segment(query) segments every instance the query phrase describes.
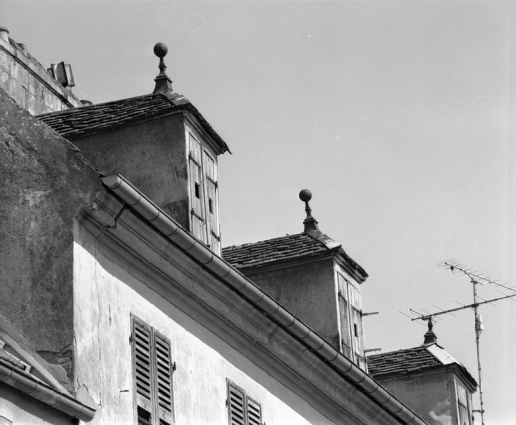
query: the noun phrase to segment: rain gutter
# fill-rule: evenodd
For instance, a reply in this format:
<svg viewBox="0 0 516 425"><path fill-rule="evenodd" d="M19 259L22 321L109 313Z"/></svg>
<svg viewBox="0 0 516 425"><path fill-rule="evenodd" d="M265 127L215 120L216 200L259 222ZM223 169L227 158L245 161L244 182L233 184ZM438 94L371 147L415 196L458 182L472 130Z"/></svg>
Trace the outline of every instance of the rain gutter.
<svg viewBox="0 0 516 425"><path fill-rule="evenodd" d="M61 392L52 388L46 384L29 374L0 359L0 381L40 401L45 404L54 408L72 417L85 422L91 421L95 414L96 410L88 406L83 404Z"/></svg>
<svg viewBox="0 0 516 425"><path fill-rule="evenodd" d="M101 178L103 184L141 215L149 224L186 252L250 302L264 312L269 317L308 347L312 351L334 367L339 373L354 384L404 424L425 425L428 424L392 395L371 377L285 309L248 279L186 231L140 192L130 183L119 174Z"/></svg>

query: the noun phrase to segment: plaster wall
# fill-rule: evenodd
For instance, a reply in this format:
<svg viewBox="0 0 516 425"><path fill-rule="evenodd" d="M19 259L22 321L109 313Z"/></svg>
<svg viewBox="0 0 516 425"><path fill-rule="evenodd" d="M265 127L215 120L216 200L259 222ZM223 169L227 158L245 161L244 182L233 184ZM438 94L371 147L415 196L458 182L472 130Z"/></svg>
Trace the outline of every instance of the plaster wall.
<svg viewBox="0 0 516 425"><path fill-rule="evenodd" d="M39 425L48 424L59 425L76 423L72 418L59 411L54 409L47 405L5 384L0 382L0 425L8 424Z"/></svg>
<svg viewBox="0 0 516 425"><path fill-rule="evenodd" d="M252 398L261 404L263 413L262 422L272 425L277 424L328 424L333 423L314 408L309 403L257 365L250 359L199 323L196 318L152 290L152 285L138 279L125 268L118 265L115 255L98 244L93 236L78 223L76 227L74 283L76 366L77 397L82 401L93 403L98 409L92 424L135 424L133 401L134 396L131 367L130 318L133 314L171 339L172 360L177 366L173 379L175 424L213 424L228 425L226 384L228 379L244 389Z"/></svg>
<svg viewBox="0 0 516 425"><path fill-rule="evenodd" d="M99 169L109 175L119 173L125 177L150 199L177 221L184 227L188 229L190 208L188 198L188 162L185 135L184 119L182 114L177 114L149 121L94 134L73 140L86 158L96 165Z"/></svg>
<svg viewBox="0 0 516 425"><path fill-rule="evenodd" d="M96 173L78 159L76 147L55 133L16 104L4 91L0 89L0 205L0 313L31 342L36 351L48 362L62 367L70 374L72 369L71 352L73 337L72 271L73 237L73 219L82 206L89 204L100 187L100 182Z"/></svg>
<svg viewBox="0 0 516 425"><path fill-rule="evenodd" d="M432 372L416 374L390 379L381 380L380 382L385 388L408 406L410 406L414 412L418 414L431 425L457 425L455 399L453 391L453 384L448 379L447 372L444 369Z"/></svg>
<svg viewBox="0 0 516 425"><path fill-rule="evenodd" d="M242 271L256 284L319 334L338 348L340 339L338 311L337 290L334 273L334 264L333 259L320 260L322 261L299 263L272 270L260 271Z"/></svg>
<svg viewBox="0 0 516 425"><path fill-rule="evenodd" d="M70 89L64 87L47 73L43 66L27 52L0 38L0 86L23 108L34 115L82 106L80 100L72 94Z"/></svg>

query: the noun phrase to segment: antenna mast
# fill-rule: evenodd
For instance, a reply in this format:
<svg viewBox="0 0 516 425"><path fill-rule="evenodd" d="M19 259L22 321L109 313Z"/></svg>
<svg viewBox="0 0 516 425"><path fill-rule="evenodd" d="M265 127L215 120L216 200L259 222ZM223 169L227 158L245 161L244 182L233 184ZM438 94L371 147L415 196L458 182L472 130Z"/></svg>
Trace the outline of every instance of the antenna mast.
<svg viewBox="0 0 516 425"><path fill-rule="evenodd" d="M438 263L438 267L442 267L451 270L453 274L455 271L460 272L468 276L473 286L473 304L466 305L448 310L444 310L434 313L429 313L424 315L410 308L412 313L416 314L419 317L411 318L412 321L417 320L432 320L432 317L470 308L474 309L475 321L476 349L477 357L478 379L479 389L480 409L472 411L481 414L481 424L485 425L484 420L484 414L481 367L480 356L480 336L483 330L482 318L478 312L478 306L509 298L516 297L516 289L500 283L497 281L466 268L455 260L446 260ZM487 283L493 284L515 293L481 302L478 302L477 287L478 284L483 285Z"/></svg>

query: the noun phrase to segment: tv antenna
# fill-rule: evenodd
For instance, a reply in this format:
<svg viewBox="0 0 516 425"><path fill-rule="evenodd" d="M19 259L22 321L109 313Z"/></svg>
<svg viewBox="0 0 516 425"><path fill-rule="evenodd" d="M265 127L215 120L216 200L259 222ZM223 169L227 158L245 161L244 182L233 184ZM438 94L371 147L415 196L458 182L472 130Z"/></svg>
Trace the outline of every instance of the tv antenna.
<svg viewBox="0 0 516 425"><path fill-rule="evenodd" d="M484 413L481 366L480 357L480 336L483 330L483 325L481 315L477 312L480 305L492 303L505 299L516 297L516 289L507 285L499 283L498 280L494 280L468 268L459 263L454 259L441 261L436 266L448 269L454 273L458 272L467 276L473 285L473 304L465 305L447 310L443 310L438 307L440 311L433 313L424 312L424 314L412 309L409 311L418 316L410 320L426 320L431 321L436 316L447 314L451 314L459 310L470 309L474 309L475 324L476 346L479 391L480 409L472 412L481 414L481 424L485 425L484 420ZM478 302L477 285L492 284L513 292L512 294L488 300Z"/></svg>

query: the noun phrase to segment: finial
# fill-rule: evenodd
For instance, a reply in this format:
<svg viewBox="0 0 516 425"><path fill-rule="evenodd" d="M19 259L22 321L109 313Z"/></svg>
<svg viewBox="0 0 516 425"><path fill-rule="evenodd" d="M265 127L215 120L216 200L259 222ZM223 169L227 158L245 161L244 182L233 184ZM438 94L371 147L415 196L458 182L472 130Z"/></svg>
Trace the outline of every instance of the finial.
<svg viewBox="0 0 516 425"><path fill-rule="evenodd" d="M305 202L305 210L307 214L307 218L303 221L304 227L304 233L309 232L314 230L318 231L319 230L318 226L318 222L313 218L311 214L311 210L309 206L309 202L312 197L311 191L307 189L302 189L299 194L299 197L301 201Z"/></svg>
<svg viewBox="0 0 516 425"><path fill-rule="evenodd" d="M435 333L433 331L433 326L432 317L429 317L428 322L428 330L425 334L424 337L424 341L423 345L429 345L437 342L437 337Z"/></svg>
<svg viewBox="0 0 516 425"><path fill-rule="evenodd" d="M164 43L160 42L154 46L154 54L160 58L159 67L160 73L155 79L156 84L153 93L166 92L164 91L172 90L172 81L166 74L166 66L163 58L167 55L168 51L167 47Z"/></svg>

